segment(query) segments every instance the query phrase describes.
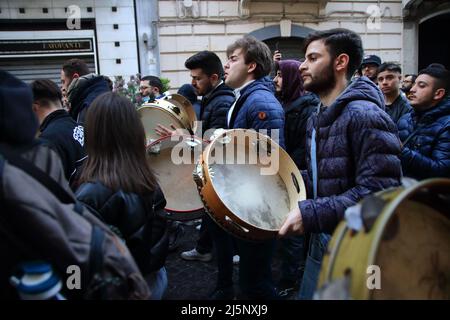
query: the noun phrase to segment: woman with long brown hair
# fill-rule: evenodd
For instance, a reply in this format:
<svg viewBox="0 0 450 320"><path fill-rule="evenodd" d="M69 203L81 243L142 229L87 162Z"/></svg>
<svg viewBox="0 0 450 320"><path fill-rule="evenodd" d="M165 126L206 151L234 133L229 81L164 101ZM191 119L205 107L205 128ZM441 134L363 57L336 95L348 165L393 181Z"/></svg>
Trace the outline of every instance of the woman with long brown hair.
<svg viewBox="0 0 450 320"><path fill-rule="evenodd" d="M158 185L155 175L147 162L145 146L145 132L138 114L130 101L114 93L109 92L101 95L94 100L87 111L85 123L85 144L88 157L83 167L79 181L80 185L76 193L78 199L89 207L97 211L100 217L120 234L125 241L150 287L153 299L161 299L164 292L167 287L167 276L164 266L165 260L168 250L168 236L165 219L161 215L166 203L164 196Z"/></svg>

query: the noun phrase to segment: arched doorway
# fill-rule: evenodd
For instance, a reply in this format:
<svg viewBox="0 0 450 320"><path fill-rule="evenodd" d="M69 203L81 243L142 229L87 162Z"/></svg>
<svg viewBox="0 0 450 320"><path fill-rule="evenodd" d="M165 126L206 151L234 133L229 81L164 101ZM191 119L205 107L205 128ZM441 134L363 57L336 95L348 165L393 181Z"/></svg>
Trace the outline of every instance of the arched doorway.
<svg viewBox="0 0 450 320"><path fill-rule="evenodd" d="M286 38L284 37L278 37L265 40L264 41L269 47L272 53L278 50L282 53L282 59L289 59L298 60L304 57L303 42L305 38L293 37Z"/></svg>
<svg viewBox="0 0 450 320"><path fill-rule="evenodd" d="M419 70L423 69L431 63L442 63L447 69L450 68L450 44L447 33L450 28L450 12L446 12L446 13L434 16L428 19L422 21L419 25L419 51L418 62Z"/></svg>
<svg viewBox="0 0 450 320"><path fill-rule="evenodd" d="M256 30L250 33L251 35L267 44L273 53L277 49L282 52L283 59L293 59L298 60L304 57L303 46L303 42L305 38L315 30L305 27L292 24L290 29L289 36L282 36L281 34L280 25L275 25Z"/></svg>

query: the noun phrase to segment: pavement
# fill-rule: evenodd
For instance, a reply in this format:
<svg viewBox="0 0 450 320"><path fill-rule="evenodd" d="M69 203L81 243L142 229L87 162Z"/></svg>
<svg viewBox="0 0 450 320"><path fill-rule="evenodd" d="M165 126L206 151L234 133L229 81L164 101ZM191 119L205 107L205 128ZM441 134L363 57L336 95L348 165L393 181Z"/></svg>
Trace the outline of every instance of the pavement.
<svg viewBox="0 0 450 320"><path fill-rule="evenodd" d="M183 223L184 234L180 237L179 247L168 255L166 262L166 268L168 275L168 288L165 295L164 300L207 300L215 287L217 276L217 265L216 258L213 254L213 259L211 262L191 261L186 261L180 258L181 252L190 250L195 247L198 237L199 232L196 228L198 221ZM274 283L277 283L281 273L280 270L281 263L278 255L275 255L272 267ZM237 289L238 274L239 266L235 264L233 277L235 285L235 289ZM296 291L286 298L290 300L296 296Z"/></svg>

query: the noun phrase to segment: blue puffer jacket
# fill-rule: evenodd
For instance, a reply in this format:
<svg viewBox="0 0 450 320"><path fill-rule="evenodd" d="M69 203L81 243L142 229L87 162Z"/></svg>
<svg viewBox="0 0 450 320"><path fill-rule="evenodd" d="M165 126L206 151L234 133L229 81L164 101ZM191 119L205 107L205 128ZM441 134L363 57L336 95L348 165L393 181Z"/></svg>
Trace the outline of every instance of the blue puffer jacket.
<svg viewBox="0 0 450 320"><path fill-rule="evenodd" d="M446 98L433 108L422 113L405 114L399 121L399 134L403 143L413 133L412 137L405 144L400 157L402 164L404 175L410 177L417 179L422 179L436 177L445 177L450 178L450 98Z"/></svg>
<svg viewBox="0 0 450 320"><path fill-rule="evenodd" d="M401 176L401 164L398 157L401 150L396 126L384 110L384 100L382 94L375 84L366 77L361 77L353 82L336 100L330 107L322 107L319 113L315 112L308 121L307 136L307 171L303 172L307 189L307 196L313 198L312 186L311 139L313 126L316 130L318 183L317 190L318 199L298 202L302 216L305 232L321 233L322 232L331 234L344 215L346 209L355 204L368 194L390 187L399 185Z"/></svg>
<svg viewBox="0 0 450 320"><path fill-rule="evenodd" d="M210 129L223 128L227 128L227 115L229 110L235 99L235 96L233 90L227 86L223 82L208 96L203 98L201 104L200 119L202 122L202 133Z"/></svg>
<svg viewBox="0 0 450 320"><path fill-rule="evenodd" d="M259 130L260 129L267 129L267 134L271 136L271 130L276 128L279 132L279 143L284 149L284 112L282 107L278 100L276 99L272 90L270 89L269 84L272 86L274 84L262 78L257 80L256 80L243 89L239 98L233 110L229 125L229 129L239 128Z"/></svg>

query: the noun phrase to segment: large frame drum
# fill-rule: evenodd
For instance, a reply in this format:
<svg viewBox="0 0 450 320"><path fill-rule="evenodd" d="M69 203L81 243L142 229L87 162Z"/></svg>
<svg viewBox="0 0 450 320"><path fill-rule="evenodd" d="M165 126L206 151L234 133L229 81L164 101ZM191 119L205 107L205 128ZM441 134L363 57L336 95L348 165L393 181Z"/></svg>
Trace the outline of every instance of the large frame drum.
<svg viewBox="0 0 450 320"><path fill-rule="evenodd" d="M141 117L141 120L143 124L146 136L147 145L160 138L160 136L155 132L155 128L160 124L168 128L172 125L176 128L187 129L192 135L196 130L196 121L197 121L194 109L190 101L178 94L172 94L156 100L153 102L144 104L139 108L137 110Z"/></svg>
<svg viewBox="0 0 450 320"><path fill-rule="evenodd" d="M212 140L203 153L194 173L194 178L198 185L199 191L208 213L217 224L227 231L240 238L252 241L260 241L276 237L289 212L298 206L298 201L306 198L305 187L300 173L295 164L285 151L276 143L268 137L252 130L236 129L227 131Z"/></svg>
<svg viewBox="0 0 450 320"><path fill-rule="evenodd" d="M161 138L153 142L147 148L148 157L150 165L157 175L160 186L166 198L167 203L165 209L168 214L168 219L183 221L201 218L204 214L203 204L197 191L197 187L192 177L192 173L196 165L198 159L207 143L194 136L175 135Z"/></svg>
<svg viewBox="0 0 450 320"><path fill-rule="evenodd" d="M324 298L337 298L337 295L327 297L326 291L338 293L338 298L365 299L450 299L450 179L429 179L416 184L408 188L401 187L380 192L361 201L361 212L364 228L358 231L350 230L345 221L339 224L333 235L323 260L319 283L319 294ZM376 288L376 274L379 271L381 289Z"/></svg>

